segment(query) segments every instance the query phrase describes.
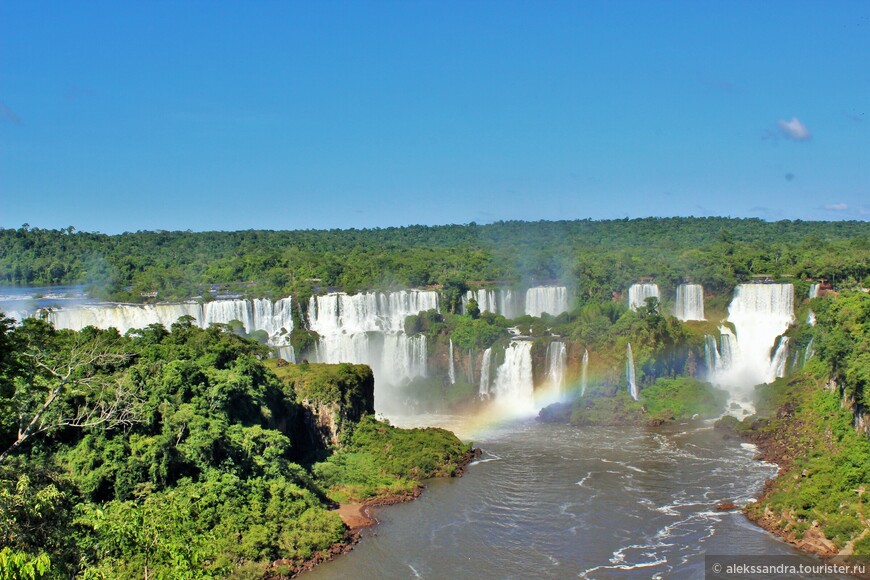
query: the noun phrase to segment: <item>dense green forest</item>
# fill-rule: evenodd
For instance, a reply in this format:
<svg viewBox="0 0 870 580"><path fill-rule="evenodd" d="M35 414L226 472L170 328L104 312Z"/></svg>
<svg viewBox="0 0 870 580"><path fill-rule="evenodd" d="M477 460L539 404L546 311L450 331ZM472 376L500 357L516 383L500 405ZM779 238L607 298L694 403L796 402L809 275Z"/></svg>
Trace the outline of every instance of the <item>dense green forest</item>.
<svg viewBox="0 0 870 580"><path fill-rule="evenodd" d="M304 560L320 557L349 538L343 522L331 509L335 503L410 492L426 477L455 474L468 455L468 446L441 429L400 430L373 419L374 382L370 368L360 365L292 365L264 360L269 351L254 341L241 338L224 325L202 330L183 317L168 330L157 324L122 337L114 330L57 331L41 320L29 319L17 327L0 315L0 577L164 578L261 577L268 571L274 578L294 572Z"/></svg>
<svg viewBox="0 0 870 580"><path fill-rule="evenodd" d="M100 297L131 301L143 301L142 294L157 292L162 301L206 294L216 284L225 290L260 296L306 295L316 288L337 287L348 291L441 285L447 288L472 282L499 281L508 284L560 280L581 290L579 296L606 298L614 291L620 292L640 276L653 276L666 288L687 277L712 290L729 290L736 282L758 275L827 278L840 285L870 284L870 226L865 222L767 222L756 219L704 218L650 218L606 221L502 222L486 225L415 226L366 230L201 232L140 232L117 235L33 228L0 229L0 283L23 285L86 284Z"/></svg>

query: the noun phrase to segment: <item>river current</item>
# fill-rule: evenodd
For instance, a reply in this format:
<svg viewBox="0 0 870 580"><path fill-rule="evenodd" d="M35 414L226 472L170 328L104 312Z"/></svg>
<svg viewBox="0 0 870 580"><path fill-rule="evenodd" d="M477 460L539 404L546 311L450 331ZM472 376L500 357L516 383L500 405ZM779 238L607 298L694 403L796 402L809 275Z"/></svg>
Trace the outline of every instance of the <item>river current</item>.
<svg viewBox="0 0 870 580"><path fill-rule="evenodd" d="M474 430L474 442L484 453L461 478L431 480L421 497L409 503L374 510L380 525L366 529L354 550L305 574L310 580L345 578L703 578L705 555L798 555L797 551L748 521L740 512L716 511L718 502L746 503L759 493L764 481L776 473L777 467L754 460L757 450L748 444L726 439L708 425L667 428L580 428L540 423L530 419L484 430ZM430 417L422 423L440 423L467 439L470 433L459 419L434 421ZM410 426L415 421L405 419L393 423ZM808 563L816 562L810 556L800 556Z"/></svg>

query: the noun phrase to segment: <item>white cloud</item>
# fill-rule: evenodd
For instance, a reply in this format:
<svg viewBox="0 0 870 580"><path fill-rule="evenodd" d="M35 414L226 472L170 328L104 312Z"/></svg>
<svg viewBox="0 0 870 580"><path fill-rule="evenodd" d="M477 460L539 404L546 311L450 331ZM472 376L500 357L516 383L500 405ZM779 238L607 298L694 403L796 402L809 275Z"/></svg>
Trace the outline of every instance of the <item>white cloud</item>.
<svg viewBox="0 0 870 580"><path fill-rule="evenodd" d="M827 204L823 206L823 209L831 211L845 211L849 209L848 204L844 203L834 203L832 204Z"/></svg>
<svg viewBox="0 0 870 580"><path fill-rule="evenodd" d="M778 123L781 133L788 139L799 141L811 140L811 134L804 124L796 117L792 117L791 121L779 120Z"/></svg>

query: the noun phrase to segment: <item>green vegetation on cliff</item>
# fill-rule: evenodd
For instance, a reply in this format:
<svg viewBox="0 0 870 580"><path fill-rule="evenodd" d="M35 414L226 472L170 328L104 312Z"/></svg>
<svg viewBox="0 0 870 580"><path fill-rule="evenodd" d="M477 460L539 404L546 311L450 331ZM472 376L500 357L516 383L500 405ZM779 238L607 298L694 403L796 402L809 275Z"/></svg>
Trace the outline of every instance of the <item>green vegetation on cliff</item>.
<svg viewBox="0 0 870 580"><path fill-rule="evenodd" d="M330 499L340 502L357 501L385 495L411 495L425 478L457 475L463 459L467 457L470 449L447 430L433 428L421 429L400 429L366 416L355 428L348 444L330 457L327 461L314 465L314 472L318 480L325 488Z"/></svg>
<svg viewBox="0 0 870 580"><path fill-rule="evenodd" d="M158 324L120 337L114 330L57 331L41 320L30 319L18 328L0 316L0 550L0 575L50 567L46 577L125 578L158 577L223 577L240 570L261 575L273 561L285 561L289 568L346 540L346 529L326 496L332 491L368 483L352 471L313 469L305 463L316 452L337 466L343 457L358 456L357 463L370 463L379 480L366 496L407 489L429 475L452 474L467 453L467 446L442 430L402 431L373 420L373 382L369 368L351 365L289 365L276 368L284 381L263 361L268 352L256 342L239 337L224 325L202 330L183 317L168 331ZM311 431L327 430L325 438Z"/></svg>

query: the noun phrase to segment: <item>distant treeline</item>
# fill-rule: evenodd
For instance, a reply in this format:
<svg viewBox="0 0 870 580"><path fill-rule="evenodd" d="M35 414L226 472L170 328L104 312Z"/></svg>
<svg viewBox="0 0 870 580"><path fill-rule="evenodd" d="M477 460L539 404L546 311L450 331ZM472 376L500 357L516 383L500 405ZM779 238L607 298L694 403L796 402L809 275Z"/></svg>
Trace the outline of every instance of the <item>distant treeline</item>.
<svg viewBox="0 0 870 580"><path fill-rule="evenodd" d="M380 229L208 232L136 232L117 235L36 228L0 229L0 285L86 284L96 296L137 302L156 292L159 300L205 295L212 287L259 296L277 296L336 286L347 291L440 285L460 289L469 282L490 281L516 285L559 280L577 289L579 298L607 299L613 291L620 292L639 277L651 276L666 287L688 278L713 290L725 290L755 275L825 278L840 286L870 285L870 224L863 222L816 222L718 218L649 218L603 221L501 222L485 225L412 226Z"/></svg>

